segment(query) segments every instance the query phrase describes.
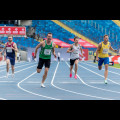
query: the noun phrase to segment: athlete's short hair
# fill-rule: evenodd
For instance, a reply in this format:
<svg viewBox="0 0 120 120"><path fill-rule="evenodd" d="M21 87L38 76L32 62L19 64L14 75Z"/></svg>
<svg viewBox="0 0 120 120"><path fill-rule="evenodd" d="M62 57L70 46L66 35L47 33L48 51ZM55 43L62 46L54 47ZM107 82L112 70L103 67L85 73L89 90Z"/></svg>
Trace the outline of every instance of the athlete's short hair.
<svg viewBox="0 0 120 120"><path fill-rule="evenodd" d="M12 37L13 39L13 35L8 35L8 37Z"/></svg>
<svg viewBox="0 0 120 120"><path fill-rule="evenodd" d="M50 32L46 35L48 36L48 34L54 35Z"/></svg>
<svg viewBox="0 0 120 120"><path fill-rule="evenodd" d="M108 34L104 35L104 38L109 35L106 35Z"/></svg>
<svg viewBox="0 0 120 120"><path fill-rule="evenodd" d="M74 42L76 39L79 39L79 37L75 36L74 38Z"/></svg>

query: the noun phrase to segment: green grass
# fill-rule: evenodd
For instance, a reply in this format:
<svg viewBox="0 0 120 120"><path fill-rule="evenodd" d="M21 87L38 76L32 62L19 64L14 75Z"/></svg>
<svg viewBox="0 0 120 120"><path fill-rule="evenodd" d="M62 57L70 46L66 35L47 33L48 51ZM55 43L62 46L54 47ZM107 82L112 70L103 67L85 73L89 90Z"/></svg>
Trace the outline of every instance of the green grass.
<svg viewBox="0 0 120 120"><path fill-rule="evenodd" d="M120 64L114 64L115 65L110 67L120 68Z"/></svg>
<svg viewBox="0 0 120 120"><path fill-rule="evenodd" d="M120 68L120 64L114 64L114 66L110 66L116 68ZM97 62L93 64L99 64Z"/></svg>

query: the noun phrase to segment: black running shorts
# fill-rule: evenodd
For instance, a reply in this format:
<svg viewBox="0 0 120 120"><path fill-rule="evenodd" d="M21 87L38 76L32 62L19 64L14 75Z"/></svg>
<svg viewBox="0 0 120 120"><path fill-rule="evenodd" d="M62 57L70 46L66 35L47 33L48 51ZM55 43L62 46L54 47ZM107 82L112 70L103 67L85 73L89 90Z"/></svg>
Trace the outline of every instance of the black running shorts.
<svg viewBox="0 0 120 120"><path fill-rule="evenodd" d="M45 59L39 58L39 61L37 69L42 69L43 67L44 64L45 66L45 68L50 68L50 65L51 59Z"/></svg>
<svg viewBox="0 0 120 120"><path fill-rule="evenodd" d="M79 58L77 58L73 60L71 58L70 61L70 65L73 66L76 60L79 60Z"/></svg>

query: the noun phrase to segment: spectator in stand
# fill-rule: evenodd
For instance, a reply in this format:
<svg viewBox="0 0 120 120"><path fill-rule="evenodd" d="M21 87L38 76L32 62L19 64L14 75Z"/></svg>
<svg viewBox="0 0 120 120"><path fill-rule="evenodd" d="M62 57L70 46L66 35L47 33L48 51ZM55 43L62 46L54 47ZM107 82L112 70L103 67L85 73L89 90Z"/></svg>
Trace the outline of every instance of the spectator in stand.
<svg viewBox="0 0 120 120"><path fill-rule="evenodd" d="M20 62L20 54L21 53L17 52L17 61Z"/></svg>
<svg viewBox="0 0 120 120"><path fill-rule="evenodd" d="M35 54L33 50L32 55L32 61L34 61L34 58Z"/></svg>
<svg viewBox="0 0 120 120"><path fill-rule="evenodd" d="M94 52L94 64L96 61L96 52Z"/></svg>
<svg viewBox="0 0 120 120"><path fill-rule="evenodd" d="M11 23L11 20L8 20L8 25L12 24Z"/></svg>
<svg viewBox="0 0 120 120"><path fill-rule="evenodd" d="M18 20L15 20L14 23L15 26L18 26Z"/></svg>
<svg viewBox="0 0 120 120"><path fill-rule="evenodd" d="M60 52L58 52L58 60L60 63Z"/></svg>

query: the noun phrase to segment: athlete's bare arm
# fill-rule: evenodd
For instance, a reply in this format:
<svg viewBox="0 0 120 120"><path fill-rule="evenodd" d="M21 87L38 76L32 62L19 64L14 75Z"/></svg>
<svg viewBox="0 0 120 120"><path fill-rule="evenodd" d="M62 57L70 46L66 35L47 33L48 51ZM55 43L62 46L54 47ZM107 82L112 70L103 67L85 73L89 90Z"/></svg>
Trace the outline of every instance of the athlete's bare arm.
<svg viewBox="0 0 120 120"><path fill-rule="evenodd" d="M114 50L111 45L111 42L110 44L110 48L108 48L114 52L117 52L117 50Z"/></svg>
<svg viewBox="0 0 120 120"><path fill-rule="evenodd" d="M70 53L74 51L73 49L73 45L72 45L68 48L67 53Z"/></svg>
<svg viewBox="0 0 120 120"><path fill-rule="evenodd" d="M18 49L16 43L15 42L13 46L15 47L13 48L14 47L10 47L16 52L18 52Z"/></svg>
<svg viewBox="0 0 120 120"><path fill-rule="evenodd" d="M53 43L53 47L52 52L55 58L57 58L55 51L55 47L56 45L57 44Z"/></svg>
<svg viewBox="0 0 120 120"><path fill-rule="evenodd" d="M35 54L34 58L36 58L37 52L40 47L44 46L45 42L46 41L44 41L40 43L36 46L35 50Z"/></svg>
<svg viewBox="0 0 120 120"><path fill-rule="evenodd" d="M3 49L0 53L1 55L6 49L6 44L5 42L5 47Z"/></svg>
<svg viewBox="0 0 120 120"><path fill-rule="evenodd" d="M98 46L98 47L96 51L96 59L98 62L98 55L100 50L102 46L102 44L101 42Z"/></svg>

